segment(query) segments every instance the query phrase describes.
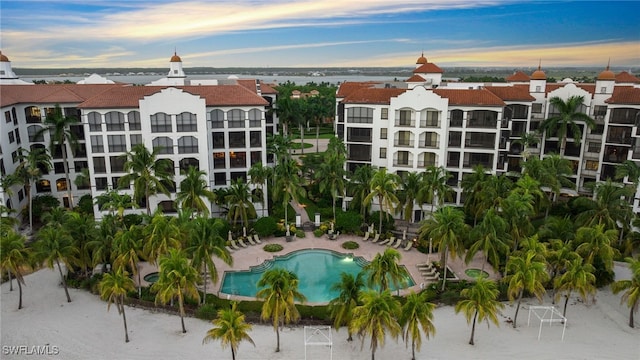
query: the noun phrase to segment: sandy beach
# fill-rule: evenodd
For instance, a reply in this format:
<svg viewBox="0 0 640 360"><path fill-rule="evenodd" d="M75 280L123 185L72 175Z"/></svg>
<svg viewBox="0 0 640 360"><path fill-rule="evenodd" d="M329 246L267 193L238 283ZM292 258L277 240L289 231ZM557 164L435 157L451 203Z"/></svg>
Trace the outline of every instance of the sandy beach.
<svg viewBox="0 0 640 360"><path fill-rule="evenodd" d="M131 341L125 344L122 320L114 307L108 313L106 303L86 291L70 289L72 302L67 304L57 271L45 269L25 277L24 309L17 311L18 290L14 282L14 291L10 292L8 282L1 285L1 331L2 359L50 358L61 359L231 359L230 349L224 349L216 342L201 344L205 333L211 326L209 322L193 318L186 318L187 334L180 333L180 317L127 307L126 311ZM455 313L451 306L437 307L434 316L436 335L423 343L422 349L416 356L420 359L640 359L640 330L637 318L635 330L627 326L629 309L620 303L620 298L604 288L597 294L595 303L586 305L575 299L570 300L567 315L568 319L564 341L561 340L562 325L545 326L538 341L539 322L532 316L531 324L527 327L528 306L540 304L532 300L525 301L519 315L518 328L514 329L505 321L514 314L514 307L507 304L502 314L500 327L479 324L476 328L475 347L468 344L471 329L462 315ZM238 359L305 359L304 326L292 326L284 328L281 335L281 352L275 353L276 337L272 327L255 324L250 334L256 344L256 348L244 342L238 351ZM333 359L370 359L369 342L365 340L363 349L359 338L352 342L346 342L346 329L331 333L333 345ZM397 342L389 338L376 355L377 359L409 359L411 352L400 338ZM10 346L43 346L49 345L50 356L8 354ZM307 359L330 359L330 349L326 346L307 347ZM548 297L543 304L551 305Z"/></svg>

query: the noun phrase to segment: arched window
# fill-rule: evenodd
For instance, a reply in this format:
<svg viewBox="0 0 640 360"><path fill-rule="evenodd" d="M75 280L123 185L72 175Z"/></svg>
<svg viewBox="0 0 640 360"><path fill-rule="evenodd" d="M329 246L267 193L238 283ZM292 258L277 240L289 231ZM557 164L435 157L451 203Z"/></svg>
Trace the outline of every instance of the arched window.
<svg viewBox="0 0 640 360"><path fill-rule="evenodd" d="M227 117L229 125L229 128L244 128L245 112L239 109L232 109L234 110L230 110L227 114Z"/></svg>
<svg viewBox="0 0 640 360"><path fill-rule="evenodd" d="M178 153L183 154L193 153L197 153L198 151L198 139L192 136L185 136L178 139Z"/></svg>
<svg viewBox="0 0 640 360"><path fill-rule="evenodd" d="M56 188L58 192L65 191L67 190L67 183L65 178L60 178L56 180Z"/></svg>
<svg viewBox="0 0 640 360"><path fill-rule="evenodd" d="M137 130L141 130L141 124L140 115L139 111L130 111L127 116L128 117L129 129L130 131Z"/></svg>
<svg viewBox="0 0 640 360"><path fill-rule="evenodd" d="M105 120L107 131L121 131L125 130L124 122L125 123L123 112L112 111L105 114Z"/></svg>
<svg viewBox="0 0 640 360"><path fill-rule="evenodd" d="M258 109L253 109L248 112L249 119L249 126L252 127L261 127L262 113L263 112Z"/></svg>
<svg viewBox="0 0 640 360"><path fill-rule="evenodd" d="M193 167L199 170L199 160L198 160L194 158L184 158L179 161L180 172L184 172L188 171L189 167Z"/></svg>
<svg viewBox="0 0 640 360"><path fill-rule="evenodd" d="M212 110L210 113L210 117L211 123L212 128L224 128L224 112L221 110Z"/></svg>
<svg viewBox="0 0 640 360"><path fill-rule="evenodd" d="M188 112L184 112L176 116L177 130L179 132L197 132L197 118L195 114Z"/></svg>
<svg viewBox="0 0 640 360"><path fill-rule="evenodd" d="M31 142L44 142L44 138L43 133L38 134L42 129L42 127L36 125L32 125L27 128L28 132L29 140Z"/></svg>
<svg viewBox="0 0 640 360"><path fill-rule="evenodd" d="M152 144L154 150L158 148L159 148L158 153L159 154L172 154L174 153L173 146L173 141L171 138L167 137L158 137L153 139Z"/></svg>
<svg viewBox="0 0 640 360"><path fill-rule="evenodd" d="M49 180L45 179L42 179L36 182L36 191L39 193L47 192L51 192L51 185Z"/></svg>
<svg viewBox="0 0 640 360"><path fill-rule="evenodd" d="M41 123L42 121L40 108L36 106L30 106L24 109L25 113L26 121L28 123Z"/></svg>
<svg viewBox="0 0 640 360"><path fill-rule="evenodd" d="M171 116L165 113L156 113L150 117L151 126L151 130L153 133L164 132L172 132Z"/></svg>
<svg viewBox="0 0 640 360"><path fill-rule="evenodd" d="M164 213L176 213L177 211L174 201L168 200L164 201L162 201L158 204L158 208Z"/></svg>
<svg viewBox="0 0 640 360"><path fill-rule="evenodd" d="M102 127L101 126L102 120L101 116L102 115L97 112L91 112L87 115L89 126L90 131L102 131Z"/></svg>

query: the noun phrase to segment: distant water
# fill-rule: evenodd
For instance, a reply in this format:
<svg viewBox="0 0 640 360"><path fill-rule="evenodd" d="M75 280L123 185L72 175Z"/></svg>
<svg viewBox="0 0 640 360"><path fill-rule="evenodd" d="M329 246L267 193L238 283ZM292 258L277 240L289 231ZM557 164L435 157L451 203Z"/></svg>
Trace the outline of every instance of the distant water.
<svg viewBox="0 0 640 360"><path fill-rule="evenodd" d="M188 75L186 80L213 79L228 79L231 75L241 79L258 79L266 83L273 83L277 84L284 83L288 81L301 85L313 82L318 84L323 82L335 85L345 82L380 81L380 82L403 81L410 77L411 73L407 73L406 77L389 75L390 76L352 75L307 76L280 75L276 74L270 75L258 74L254 75L250 74L202 74ZM166 74L150 75L106 75L102 74L100 75L116 82L136 84L148 84L161 78L166 77ZM63 81L68 80L75 83L89 76L63 76L20 76L20 79L29 82L35 80L58 81Z"/></svg>

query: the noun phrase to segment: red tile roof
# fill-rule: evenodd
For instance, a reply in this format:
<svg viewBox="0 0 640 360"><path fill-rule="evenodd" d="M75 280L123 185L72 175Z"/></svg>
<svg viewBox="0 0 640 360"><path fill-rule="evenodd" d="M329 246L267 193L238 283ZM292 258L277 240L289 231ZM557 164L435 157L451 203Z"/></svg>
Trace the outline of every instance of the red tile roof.
<svg viewBox="0 0 640 360"><path fill-rule="evenodd" d="M374 86L378 82L343 82L339 87L336 94L336 98L343 98L352 93L363 88L368 88Z"/></svg>
<svg viewBox="0 0 640 360"><path fill-rule="evenodd" d="M506 78L507 83L508 82L526 82L530 81L531 78L525 73L521 71L518 71Z"/></svg>
<svg viewBox="0 0 640 360"><path fill-rule="evenodd" d="M545 93L547 94L552 91L556 90L567 85L567 83L548 83L546 84ZM575 85L579 88L583 89L591 94L595 94L595 84L573 83ZM527 88L528 90L528 86L527 84Z"/></svg>
<svg viewBox="0 0 640 360"><path fill-rule="evenodd" d="M417 68L413 70L413 73L443 73L444 71L436 65L432 63L426 63Z"/></svg>
<svg viewBox="0 0 640 360"><path fill-rule="evenodd" d="M640 88L636 88L631 86L616 86L611 97L604 102L611 104L627 104L640 105Z"/></svg>
<svg viewBox="0 0 640 360"><path fill-rule="evenodd" d="M427 81L424 78L417 74L410 77L410 78L405 81L406 82L417 82L421 83Z"/></svg>
<svg viewBox="0 0 640 360"><path fill-rule="evenodd" d="M442 97L449 99L449 105L470 106L505 106L505 102L493 93L486 89L447 89L439 88L432 91Z"/></svg>
<svg viewBox="0 0 640 360"><path fill-rule="evenodd" d="M615 79L616 83L640 83L640 79L635 76L632 75L625 71L621 72L615 76Z"/></svg>
<svg viewBox="0 0 640 360"><path fill-rule="evenodd" d="M343 101L345 103L379 104L390 104L390 100L392 97L396 97L403 93L407 91L407 89L390 88L361 88L354 91L345 97Z"/></svg>
<svg viewBox="0 0 640 360"><path fill-rule="evenodd" d="M61 104L70 103L79 103L114 88L122 88L124 84L35 84L33 85L8 85L0 87L0 106L7 106L22 103L49 103L53 104L57 103Z"/></svg>
<svg viewBox="0 0 640 360"><path fill-rule="evenodd" d="M505 86L487 86L486 89L505 101L533 101L536 99L529 94L528 88L521 87Z"/></svg>

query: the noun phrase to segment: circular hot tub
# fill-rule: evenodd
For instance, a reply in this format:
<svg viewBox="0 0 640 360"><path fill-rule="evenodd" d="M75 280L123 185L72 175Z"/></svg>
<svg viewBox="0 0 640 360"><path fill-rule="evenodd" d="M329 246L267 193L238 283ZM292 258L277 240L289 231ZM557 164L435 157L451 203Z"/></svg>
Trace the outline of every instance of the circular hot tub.
<svg viewBox="0 0 640 360"><path fill-rule="evenodd" d="M473 278L488 278L489 276L488 272L484 271L480 269L474 268L469 268L465 270L465 274L470 277Z"/></svg>
<svg viewBox="0 0 640 360"><path fill-rule="evenodd" d="M150 283L154 283L158 281L159 277L159 273L157 272L153 272L144 276L143 278L146 282Z"/></svg>

